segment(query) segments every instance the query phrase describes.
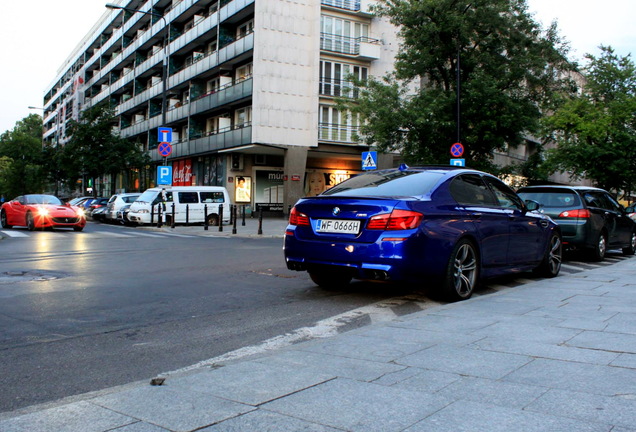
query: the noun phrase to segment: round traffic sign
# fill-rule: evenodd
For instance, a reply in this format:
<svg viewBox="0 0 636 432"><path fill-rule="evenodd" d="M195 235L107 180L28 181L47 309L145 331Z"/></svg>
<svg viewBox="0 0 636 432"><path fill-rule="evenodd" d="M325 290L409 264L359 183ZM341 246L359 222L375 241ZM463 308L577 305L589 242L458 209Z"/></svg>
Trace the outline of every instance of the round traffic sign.
<svg viewBox="0 0 636 432"><path fill-rule="evenodd" d="M158 147L158 151L161 156L166 157L170 155L172 151L172 147L170 143L166 142L161 142Z"/></svg>
<svg viewBox="0 0 636 432"><path fill-rule="evenodd" d="M464 151L464 146L460 143L455 143L451 146L450 151L451 155L455 157L460 157L463 155Z"/></svg>

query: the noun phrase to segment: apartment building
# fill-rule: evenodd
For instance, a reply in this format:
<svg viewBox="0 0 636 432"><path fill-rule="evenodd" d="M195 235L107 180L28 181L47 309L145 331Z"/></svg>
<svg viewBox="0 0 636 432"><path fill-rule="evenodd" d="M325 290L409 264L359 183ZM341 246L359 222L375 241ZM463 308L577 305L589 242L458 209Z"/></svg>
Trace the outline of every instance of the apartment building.
<svg viewBox="0 0 636 432"><path fill-rule="evenodd" d="M361 171L361 153L369 148L354 139L358 121L335 107L335 98L346 94L351 85L347 77L381 76L391 69L398 46L396 30L387 20L375 18L368 12L370 1L342 0L121 0L115 9L109 9L70 56L45 94L44 141L63 144L66 139L65 126L70 119L77 119L83 109L106 102L117 111L121 136L141 145L151 157L153 165L144 170L99 180L98 190L106 194L121 190L142 190L156 184L157 166L165 164L173 167L172 185L224 185L232 192L238 179L245 180L250 191L249 204L284 212L299 198L333 185ZM165 160L157 151L160 127L172 128L172 152ZM378 167L387 163L381 157Z"/></svg>

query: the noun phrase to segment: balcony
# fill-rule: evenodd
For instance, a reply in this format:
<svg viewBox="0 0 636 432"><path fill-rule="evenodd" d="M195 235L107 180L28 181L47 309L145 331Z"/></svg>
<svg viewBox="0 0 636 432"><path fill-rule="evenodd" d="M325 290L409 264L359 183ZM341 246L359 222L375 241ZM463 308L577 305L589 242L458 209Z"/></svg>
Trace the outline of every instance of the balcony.
<svg viewBox="0 0 636 432"><path fill-rule="evenodd" d="M360 11L360 0L321 0L322 5L331 7L353 11Z"/></svg>
<svg viewBox="0 0 636 432"><path fill-rule="evenodd" d="M381 48L380 40L367 37L360 37L354 38L333 34L321 33L320 46L321 50L336 53L344 54L348 56L352 56L360 60L376 60L380 58Z"/></svg>
<svg viewBox="0 0 636 432"><path fill-rule="evenodd" d="M178 143L173 144L170 159L198 155L214 151L250 144L252 136L252 129L251 124L247 124L212 133L202 134L199 136L192 136L191 139ZM159 161L163 159L156 151L151 151L150 156L152 161Z"/></svg>
<svg viewBox="0 0 636 432"><path fill-rule="evenodd" d="M319 140L324 141L337 142L352 143L357 144L358 142L355 138L359 130L358 126L327 123L319 123Z"/></svg>

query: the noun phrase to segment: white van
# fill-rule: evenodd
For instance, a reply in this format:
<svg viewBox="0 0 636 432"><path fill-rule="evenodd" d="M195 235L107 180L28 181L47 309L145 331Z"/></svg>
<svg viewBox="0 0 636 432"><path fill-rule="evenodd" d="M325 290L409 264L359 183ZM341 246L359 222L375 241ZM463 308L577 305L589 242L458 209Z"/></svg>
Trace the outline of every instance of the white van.
<svg viewBox="0 0 636 432"><path fill-rule="evenodd" d="M159 208L165 200L165 213L162 207L162 218L165 223L171 224L174 203L174 213L175 223L186 223L186 213L188 213L188 223L204 223L204 213L207 205L207 218L210 226L219 226L219 206L223 204L223 223L227 224L230 222L231 200L226 188L218 186L166 186L165 188L157 187L149 189L142 193L130 207L128 215L129 220L140 225L151 223L151 212L154 213L152 222L157 223Z"/></svg>

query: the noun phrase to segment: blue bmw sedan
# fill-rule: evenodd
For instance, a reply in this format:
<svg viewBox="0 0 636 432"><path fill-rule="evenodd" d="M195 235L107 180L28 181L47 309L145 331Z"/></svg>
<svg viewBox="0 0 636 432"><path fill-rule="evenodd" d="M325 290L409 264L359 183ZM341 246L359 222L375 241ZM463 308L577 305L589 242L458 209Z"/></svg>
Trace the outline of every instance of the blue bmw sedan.
<svg viewBox="0 0 636 432"><path fill-rule="evenodd" d="M530 201L525 203L502 181L486 173L460 167L403 167L369 172L349 179L315 197L300 199L292 209L284 241L284 253L288 270L307 271L315 284L327 288L343 288L353 279L384 281L403 281L424 284L449 301L468 299L481 279L517 272L534 271L542 277L556 277L560 270L562 253L561 234L558 226L549 217L537 212L538 203Z"/></svg>

